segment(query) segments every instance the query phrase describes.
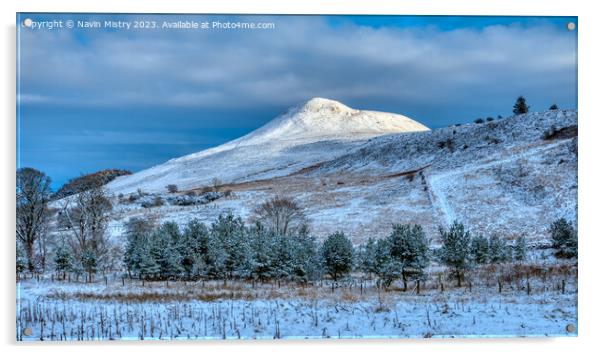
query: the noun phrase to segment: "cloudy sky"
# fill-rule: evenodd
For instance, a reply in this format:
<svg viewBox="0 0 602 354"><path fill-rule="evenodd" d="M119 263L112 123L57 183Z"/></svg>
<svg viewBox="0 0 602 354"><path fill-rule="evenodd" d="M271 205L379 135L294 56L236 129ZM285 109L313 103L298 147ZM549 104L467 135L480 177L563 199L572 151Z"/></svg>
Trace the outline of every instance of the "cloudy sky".
<svg viewBox="0 0 602 354"><path fill-rule="evenodd" d="M465 122L481 117L510 115L512 104L518 95L525 95L532 110L545 110L554 102L562 108L577 108L577 31L567 31L566 23L576 18L338 16L250 16L66 15L21 14L17 20L70 20L156 21L157 25L178 20L274 23L273 29L165 29L145 30L64 28L38 29L19 27L18 134L18 165L35 167L51 175L55 189L70 178L105 168L123 168L135 171L236 138L262 125L291 106L313 97L324 97L338 100L352 107L401 113L434 128Z"/></svg>

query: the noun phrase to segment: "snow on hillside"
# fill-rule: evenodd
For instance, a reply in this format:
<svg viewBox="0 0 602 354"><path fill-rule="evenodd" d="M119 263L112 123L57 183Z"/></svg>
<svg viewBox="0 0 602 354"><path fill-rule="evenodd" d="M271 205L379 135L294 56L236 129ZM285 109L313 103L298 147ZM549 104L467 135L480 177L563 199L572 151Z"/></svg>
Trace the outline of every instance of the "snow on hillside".
<svg viewBox="0 0 602 354"><path fill-rule="evenodd" d="M387 134L406 132L427 131L427 127L402 115L380 112L355 110L335 101L322 98L314 98L304 103L292 108L262 127L240 138L219 146L169 161L164 164L115 180L107 186L110 191L116 193L131 193L139 189L150 192L162 192L167 184L176 184L182 189L198 188L208 184L215 177L226 183L246 181L285 175L311 165L340 156L369 138Z"/></svg>
<svg viewBox="0 0 602 354"><path fill-rule="evenodd" d="M210 223L220 214L231 212L246 219L257 204L277 194L293 197L303 206L310 221L313 234L322 239L334 231L344 231L357 245L370 236L382 237L388 234L392 223L420 223L436 243L439 226L444 226L457 219L465 223L474 233L495 234L510 239L521 233L537 244L547 239L546 229L555 218L563 217L576 222L577 211L577 112L560 110L525 114L485 123L449 127L431 131L391 134L353 142L334 140L292 146L275 153L266 149L252 149L254 157L245 149L235 148L204 158L178 161L181 174L198 171L197 160L221 165L219 179L234 175L225 166L238 172L238 180L224 187L233 191L231 196L218 199L206 205L184 206L166 205L161 207L145 209L136 204L121 203L118 209L119 218L111 224L117 235L123 221L132 216L151 213L163 221L171 220L182 224L194 217ZM158 192L164 195L166 180L157 185ZM264 148L270 144L259 144Z"/></svg>
<svg viewBox="0 0 602 354"><path fill-rule="evenodd" d="M416 133L373 138L361 148L324 164L310 173L325 179L328 175L369 176L398 176L399 184L411 185L410 176L416 174L422 182L414 188L422 188L428 200L433 226L448 225L456 219L471 226L473 230L487 234L496 233L506 236L515 236L520 233L539 238L546 234L546 229L553 220L562 217L574 222L577 216L577 111L553 110L546 112L536 112L485 123L449 127L426 133ZM409 201L404 205L421 205L424 195ZM404 220L409 221L421 214L413 210ZM388 202L391 208L401 210L398 206Z"/></svg>

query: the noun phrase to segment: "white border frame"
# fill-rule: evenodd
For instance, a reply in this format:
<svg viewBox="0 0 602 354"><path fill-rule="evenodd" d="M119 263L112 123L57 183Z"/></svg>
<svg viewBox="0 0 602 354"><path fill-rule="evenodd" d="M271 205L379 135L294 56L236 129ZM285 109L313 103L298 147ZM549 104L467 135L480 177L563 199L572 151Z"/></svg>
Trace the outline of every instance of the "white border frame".
<svg viewBox="0 0 602 354"><path fill-rule="evenodd" d="M598 153L602 149L600 136L602 115L600 102L594 100L599 93L601 53L600 46L601 22L593 1L479 0L409 0L399 1L375 0L356 2L305 0L294 3L290 1L261 0L249 1L239 0L201 1L179 0L161 1L151 0L126 2L117 0L76 1L70 0L45 1L41 0L6 0L1 2L2 37L2 85L0 86L3 112L2 127L2 172L0 176L1 189L2 251L2 319L0 325L4 352L23 351L54 353L78 353L84 350L90 353L101 353L107 350L135 350L132 346L143 346L146 353L163 353L167 346L176 346L177 353L206 351L216 352L244 351L253 354L263 354L267 350L285 351L289 353L303 353L309 350L360 353L375 349L383 352L418 351L422 353L446 352L477 353L530 353L536 352L557 353L585 352L598 346L596 341L602 318L599 299L601 292L600 278L602 245L600 232L599 213L601 160ZM34 344L16 344L14 330L14 277L14 249L15 121L15 12L95 12L174 13L334 14L473 15L517 15L578 16L579 36L579 91L578 104L580 116L579 169L579 223L580 247L579 338L457 339L344 340L264 341L154 342L129 343L117 342L67 344L56 343Z"/></svg>

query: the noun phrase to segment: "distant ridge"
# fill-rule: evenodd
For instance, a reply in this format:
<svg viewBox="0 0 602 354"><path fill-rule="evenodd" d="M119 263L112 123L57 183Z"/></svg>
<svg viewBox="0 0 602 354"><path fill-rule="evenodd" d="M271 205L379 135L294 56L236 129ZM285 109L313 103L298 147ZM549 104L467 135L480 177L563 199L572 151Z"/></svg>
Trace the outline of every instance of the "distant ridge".
<svg viewBox="0 0 602 354"><path fill-rule="evenodd" d="M51 197L56 200L64 198L87 190L95 186L104 185L121 176L131 175L131 172L127 170L115 169L105 169L93 173L80 176L72 179L59 188L59 190Z"/></svg>

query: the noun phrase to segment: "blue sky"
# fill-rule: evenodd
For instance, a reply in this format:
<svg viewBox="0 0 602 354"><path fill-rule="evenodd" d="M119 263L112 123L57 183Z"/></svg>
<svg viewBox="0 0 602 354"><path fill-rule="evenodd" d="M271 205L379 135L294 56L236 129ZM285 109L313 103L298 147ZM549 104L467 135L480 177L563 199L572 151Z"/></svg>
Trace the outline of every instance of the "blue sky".
<svg viewBox="0 0 602 354"><path fill-rule="evenodd" d="M167 20L274 22L276 28L268 30L151 30L69 29L36 30L19 27L18 134L18 165L38 168L50 175L55 189L70 178L105 168L123 168L137 171L170 159L223 143L255 129L292 106L316 96L335 99L355 108L388 111L404 114L433 128L471 121L480 117L510 115L513 102L518 95L525 95L532 110L545 110L554 102L562 108L577 108L577 31L566 31L566 22L578 20L572 17L344 16L244 16L81 14L18 14L17 22L27 17L37 21L56 19L89 20Z"/></svg>

